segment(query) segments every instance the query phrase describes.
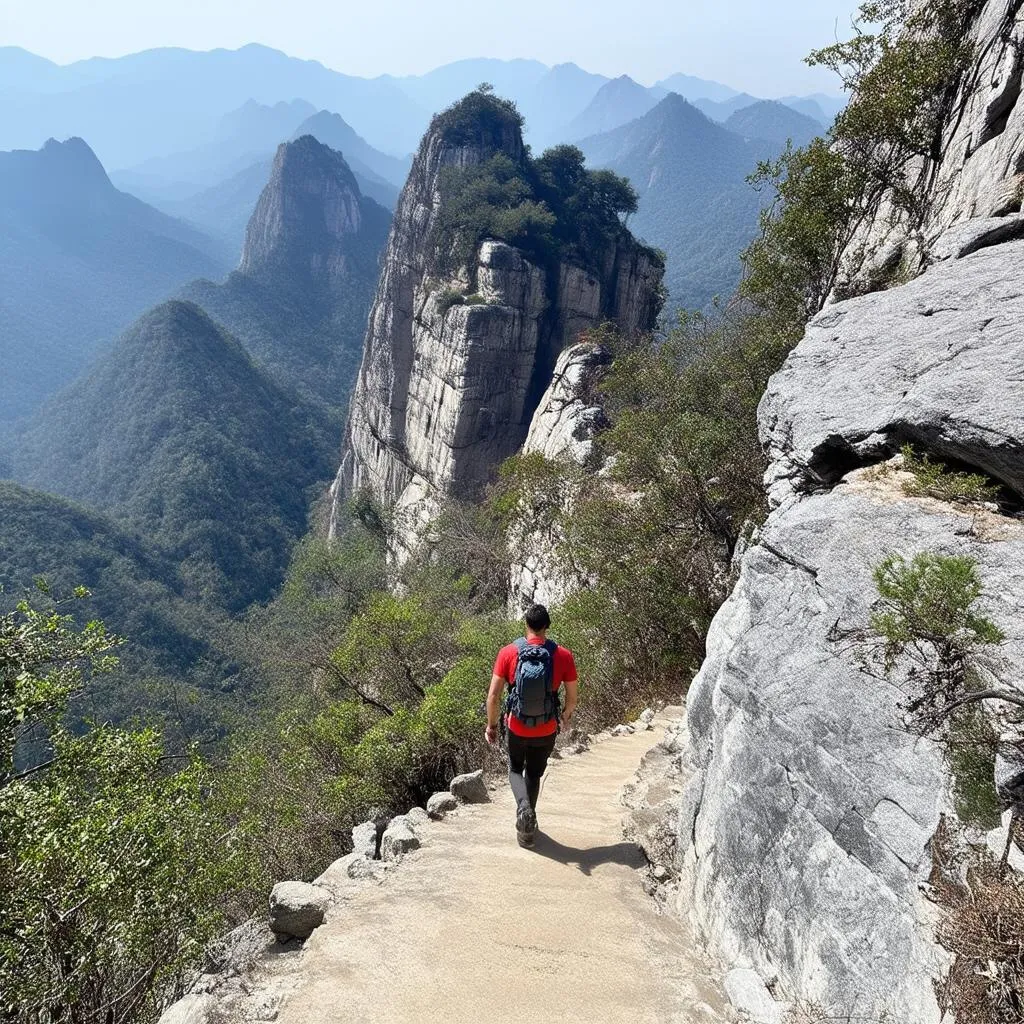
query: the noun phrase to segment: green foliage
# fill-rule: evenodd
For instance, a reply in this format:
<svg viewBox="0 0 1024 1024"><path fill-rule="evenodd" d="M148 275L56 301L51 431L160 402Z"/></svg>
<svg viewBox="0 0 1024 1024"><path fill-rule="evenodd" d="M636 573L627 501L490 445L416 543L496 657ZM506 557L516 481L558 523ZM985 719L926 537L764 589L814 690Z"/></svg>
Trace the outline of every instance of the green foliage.
<svg viewBox="0 0 1024 1024"><path fill-rule="evenodd" d="M959 819L986 830L999 827L1003 809L993 783L995 775L995 761L998 745L998 737L982 710L976 706L968 706L958 711L951 722L947 748L947 757L954 785L955 808Z"/></svg>
<svg viewBox="0 0 1024 1024"><path fill-rule="evenodd" d="M863 216L864 182L852 164L826 139L816 139L803 149L788 148L778 159L762 162L750 180L756 190L769 192L770 200L761 215L761 235L744 251L745 274L740 293L752 299L796 340L806 320L820 310L836 283L841 258Z"/></svg>
<svg viewBox="0 0 1024 1024"><path fill-rule="evenodd" d="M524 120L513 102L493 95L493 87L486 83L482 85L462 99L434 117L431 124L431 131L439 131L446 142L453 146L476 146L482 149L502 148L521 132Z"/></svg>
<svg viewBox="0 0 1024 1024"><path fill-rule="evenodd" d="M516 149L505 139L505 147L482 163L442 169L439 184L442 200L431 244L440 268L450 272L470 266L480 242L487 237L503 240L521 249L542 266L548 267L563 257L588 267L623 233L622 219L637 210L637 194L626 180L607 170L592 171L585 168L583 153L574 146L558 146L533 161L525 151L519 156L508 155ZM466 99L452 110L460 110Z"/></svg>
<svg viewBox="0 0 1024 1024"><path fill-rule="evenodd" d="M950 470L942 462L933 462L929 455L918 456L911 445L905 445L901 451L903 462L902 468L914 477L902 486L906 494L913 496L927 496L950 502L978 503L995 501L999 494L999 488L991 483L985 475Z"/></svg>
<svg viewBox="0 0 1024 1024"><path fill-rule="evenodd" d="M882 640L886 668L892 668L900 657L908 653L919 658L933 656L937 662L935 671L943 678L956 689L961 689L967 682L965 675L969 658L985 648L1002 643L1006 635L976 608L984 591L976 562L969 557L947 556L931 552L922 552L907 560L898 555L888 555L872 574L881 599L881 607L871 615L870 627Z"/></svg>
<svg viewBox="0 0 1024 1024"><path fill-rule="evenodd" d="M113 669L112 651L121 643L94 621L76 633L69 617L52 610L38 610L24 602L0 620L0 794L0 1016L28 1022L68 1021L83 1024L152 1020L164 997L174 992L182 970L200 958L204 944L224 925L223 906L244 883L235 834L221 834L206 797L210 781L206 767L191 758L183 769L169 774L159 736L151 730L133 733L98 726L76 737L62 725L70 698L88 684L92 675ZM13 751L31 737L29 767L15 769Z"/></svg>

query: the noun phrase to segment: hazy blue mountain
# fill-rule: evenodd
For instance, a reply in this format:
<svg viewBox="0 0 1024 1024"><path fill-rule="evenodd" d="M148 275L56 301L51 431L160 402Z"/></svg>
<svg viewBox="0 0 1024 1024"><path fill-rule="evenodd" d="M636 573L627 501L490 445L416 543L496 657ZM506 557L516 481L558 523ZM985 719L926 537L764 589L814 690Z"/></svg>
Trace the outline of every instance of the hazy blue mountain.
<svg viewBox="0 0 1024 1024"><path fill-rule="evenodd" d="M163 304L142 317L88 373L51 400L31 421L9 453L17 481L91 505L136 528L177 567L183 595L231 611L271 596L280 581L291 544L306 531L307 489L330 476L334 461L325 427L295 395L277 386L236 341L194 304L175 301Z"/></svg>
<svg viewBox="0 0 1024 1024"><path fill-rule="evenodd" d="M270 158L278 145L292 136L298 126L317 110L305 100L282 101L273 105L260 104L251 100L220 118L212 138L202 145L186 151L148 159L133 167L111 173L112 180L126 188L138 188L147 201L182 198L182 189L188 195L222 182L257 162Z"/></svg>
<svg viewBox="0 0 1024 1024"><path fill-rule="evenodd" d="M778 101L818 121L826 127L830 127L838 113L845 108L847 102L846 97L817 93L806 97L792 96L783 97Z"/></svg>
<svg viewBox="0 0 1024 1024"><path fill-rule="evenodd" d="M670 295L667 312L676 306L703 308L716 296L730 297L741 275L738 254L756 234L760 199L744 180L761 158L770 152L767 144L752 144L713 122L678 94L670 94L641 119L578 143L592 166L610 168L630 179L640 195L639 211L630 221L630 228L646 242L664 250L668 256L665 281Z"/></svg>
<svg viewBox="0 0 1024 1024"><path fill-rule="evenodd" d="M661 88L668 92L674 92L693 102L698 99L706 99L718 102L725 101L737 95L738 91L725 84L680 73L676 73L656 83L656 86Z"/></svg>
<svg viewBox="0 0 1024 1024"><path fill-rule="evenodd" d="M358 182L341 155L308 135L279 147L269 178L249 223L239 268L222 284L201 280L184 287L182 296L198 304L233 334L279 381L304 395L308 401L332 411L340 427L340 413L358 369L368 310L377 284L379 258L390 224L390 212L361 194Z"/></svg>
<svg viewBox="0 0 1024 1024"><path fill-rule="evenodd" d="M195 181L204 181L202 187L169 180L153 169L161 162L151 161L141 166L150 168L151 174L142 174L140 169L115 175L116 182L167 213L187 221L223 243L229 254L239 254L250 217L271 172L273 157L279 143L308 134L345 155L363 195L392 210L409 168L409 160L392 157L371 147L338 115L324 110L304 118L296 129L289 117L272 130L262 125L258 144L248 140L243 148L237 145L238 133L213 146L168 158L168 162ZM278 113L282 108L304 114L311 108L303 100L277 105L276 109L248 103L242 110ZM209 158L216 151L218 158L216 164ZM253 140L252 132L243 139ZM216 177L218 167L224 176Z"/></svg>
<svg viewBox="0 0 1024 1024"><path fill-rule="evenodd" d="M563 131L566 125L582 112L609 80L607 76L592 74L571 63L564 63L552 67L529 89L515 98L526 120L524 135L537 151L564 140Z"/></svg>
<svg viewBox="0 0 1024 1024"><path fill-rule="evenodd" d="M421 107L432 112L441 111L484 82L492 83L498 95L507 96L517 100L534 87L550 70L539 61L522 59L505 60L492 58L471 58L448 63L422 75L394 77L389 75L381 76L381 80L397 86Z"/></svg>
<svg viewBox="0 0 1024 1024"><path fill-rule="evenodd" d="M267 105L300 96L318 109L339 110L362 136L379 149L402 156L414 149L431 115L394 84L382 79L369 80L337 73L314 61L296 59L267 47L253 44L234 50L199 52L172 48L156 49L115 59L96 58L59 69L67 85L58 93L25 86L0 88L0 148L37 146L48 137L86 136L107 167L132 167L149 158L190 150L211 137L221 117L250 100ZM22 58L0 51L0 82L9 79L15 62L24 63Z"/></svg>
<svg viewBox="0 0 1024 1024"><path fill-rule="evenodd" d="M63 69L53 62L19 47L0 47L0 90L7 90L30 92L43 92L58 91L66 87L66 76Z"/></svg>
<svg viewBox="0 0 1024 1024"><path fill-rule="evenodd" d="M803 146L825 131L820 122L804 115L778 101L759 101L736 112L725 122L724 127L748 140L763 140L778 149L783 148L790 139L795 146Z"/></svg>
<svg viewBox="0 0 1024 1024"><path fill-rule="evenodd" d="M386 205L393 208L399 192L404 185L411 165L411 156L396 158L381 152L368 144L339 114L324 110L315 113L304 120L292 134L286 137L294 139L309 134L329 147L341 153L356 177L377 184L389 185L393 191L389 195L390 201Z"/></svg>
<svg viewBox="0 0 1024 1024"><path fill-rule="evenodd" d="M699 99L694 101L694 105L710 119L719 123L723 123L735 113L755 103L760 102L758 98L746 93L739 93L723 101L715 101L707 99Z"/></svg>
<svg viewBox="0 0 1024 1024"><path fill-rule="evenodd" d="M41 150L0 153L0 366L0 422L29 414L40 402L78 374L103 344L108 343L145 309L171 294L195 276L220 276L229 265L218 245L199 231L114 188L99 161L84 140L74 138L62 143L51 140Z"/></svg>
<svg viewBox="0 0 1024 1024"><path fill-rule="evenodd" d="M600 88L586 108L563 128L564 140L574 141L611 130L643 116L659 101L647 88L624 75L608 82Z"/></svg>

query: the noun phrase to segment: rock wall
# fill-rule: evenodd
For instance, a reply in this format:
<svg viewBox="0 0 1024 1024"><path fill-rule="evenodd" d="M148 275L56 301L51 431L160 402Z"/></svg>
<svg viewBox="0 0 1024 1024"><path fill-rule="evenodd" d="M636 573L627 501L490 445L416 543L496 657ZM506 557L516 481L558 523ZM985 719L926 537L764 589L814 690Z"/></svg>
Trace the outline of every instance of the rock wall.
<svg viewBox="0 0 1024 1024"><path fill-rule="evenodd" d="M929 842L949 801L949 782L940 749L912 735L900 713L901 693L889 682L863 670L860 650L837 640L834 629L866 626L875 592L870 571L887 555L934 551L976 558L988 597L988 612L1012 639L1000 649L1002 679L1011 683L1024 675L1024 647L1017 624L1024 609L1024 522L1014 516L905 496L897 473L872 471L909 439L940 456L980 468L1019 495L1024 480L1024 299L1017 281L1024 243L1010 242L941 263L903 287L826 307L770 386L760 409L761 435L772 462L767 480L774 509L756 545L744 557L737 589L713 622L705 664L690 690L687 715L688 743L679 765L689 776L677 825L677 866L684 882L679 904L728 961L753 966L785 996L817 1002L834 1012L882 1015L913 1024L939 1020L933 983L945 970L945 954L934 942L935 911L921 893L931 867Z"/></svg>
<svg viewBox="0 0 1024 1024"><path fill-rule="evenodd" d="M610 353L598 343L583 341L565 350L558 359L551 382L535 413L522 449L524 455L539 455L550 461L567 461L593 470L594 438L606 421L604 413L594 394L595 386L611 361ZM556 607L580 581L570 566L563 564L556 553L562 537L557 524L557 515L571 505L575 498L567 474L557 509L524 508L518 527L510 528L508 540L511 557L509 614L517 618L534 602Z"/></svg>
<svg viewBox="0 0 1024 1024"><path fill-rule="evenodd" d="M840 294L875 288L874 282L890 280L898 267L911 272L945 256L942 235L967 221L1012 218L1000 227L1020 238L1024 233L1019 215L1024 197L1024 104L1020 100L1024 78L1024 25L1022 0L988 0L974 26L975 57L953 106L944 134L941 163L917 161L908 170L911 181L923 175L927 188L926 216L920 228L912 231L887 202L850 243Z"/></svg>
<svg viewBox="0 0 1024 1024"><path fill-rule="evenodd" d="M494 240L483 241L471 262L454 273L441 270L445 262L431 246L441 202L440 177L444 168L473 166L501 153L516 162L526 159L518 126L511 122L506 130L483 136L480 143L453 142L436 126L424 138L397 209L370 318L358 382L352 402L342 465L334 487L334 527L340 500L362 487L399 513L393 553L400 557L412 547L441 495L470 496L478 493L499 463L520 449L561 352L584 329L612 319L626 332L651 328L658 312L661 268L626 232L594 259L595 272L563 261L554 267L539 267L513 246Z"/></svg>

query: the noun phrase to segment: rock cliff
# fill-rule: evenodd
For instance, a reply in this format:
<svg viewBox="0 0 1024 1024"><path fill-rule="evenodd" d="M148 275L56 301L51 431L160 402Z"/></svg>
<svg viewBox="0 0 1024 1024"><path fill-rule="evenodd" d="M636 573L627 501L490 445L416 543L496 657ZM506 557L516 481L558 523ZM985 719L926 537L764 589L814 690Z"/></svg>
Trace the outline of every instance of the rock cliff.
<svg viewBox="0 0 1024 1024"><path fill-rule="evenodd" d="M341 409L354 382L367 315L376 282L379 260L390 222L389 212L360 193L358 183L342 155L307 135L279 146L269 178L250 219L238 268L222 285L200 279L184 289L183 296L197 303L237 337L280 380L333 409Z"/></svg>
<svg viewBox="0 0 1024 1024"><path fill-rule="evenodd" d="M335 513L342 498L364 487L398 512L394 552L408 551L442 495L474 496L487 481L497 465L523 445L560 353L584 329L609 319L628 332L652 327L659 308L662 266L619 225L598 251L590 251L585 264L558 250L541 254L488 237L474 244L469 259L453 259L436 231L444 203L452 200L444 191L445 173L487 165L497 158L527 179L531 172L518 118L498 101L470 95L480 109L468 110L468 100L435 120L421 144L397 208L370 317L359 376L351 406L343 462L334 487Z"/></svg>
<svg viewBox="0 0 1024 1024"><path fill-rule="evenodd" d="M1018 624L1024 607L1024 524L1016 513L1024 486L1024 302L1018 280L1024 245L1020 240L1019 192L1010 204L998 199L1017 186L1024 119L1016 104L1022 70L1014 43L1022 29L1016 5L989 2L976 25L981 62L949 133L949 153L929 194L929 213L919 276L901 286L828 305L815 319L762 400L758 425L771 464L766 479L772 511L755 544L743 557L735 590L713 622L705 662L689 693L685 728L665 755L685 786L666 829L652 831L680 879L678 907L726 960L741 971L753 967L778 998L816 1004L832 1014L933 1024L941 1018L936 985L948 968L948 956L935 940L938 910L926 897L939 816L954 810L951 776L940 745L917 737L904 716L904 695L880 674L865 671L861 649L839 640L840 630L866 626L877 596L871 572L889 553L908 557L924 551L970 556L978 563L988 614L1010 638L998 650L999 678L1013 686L1024 676L1024 645ZM895 456L905 442L954 464L982 472L1004 488L999 511L907 496Z"/></svg>

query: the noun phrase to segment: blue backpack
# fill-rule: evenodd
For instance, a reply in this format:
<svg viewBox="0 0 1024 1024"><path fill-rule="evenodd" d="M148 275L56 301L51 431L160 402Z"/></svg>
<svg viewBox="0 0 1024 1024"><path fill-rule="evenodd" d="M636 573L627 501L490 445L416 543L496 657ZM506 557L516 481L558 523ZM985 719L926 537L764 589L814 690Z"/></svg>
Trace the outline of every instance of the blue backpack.
<svg viewBox="0 0 1024 1024"><path fill-rule="evenodd" d="M509 686L507 705L508 712L524 725L531 728L558 719L560 714L560 702L553 686L554 658L557 645L549 639L542 644L532 644L525 638L519 638L515 644L518 653L514 677Z"/></svg>

